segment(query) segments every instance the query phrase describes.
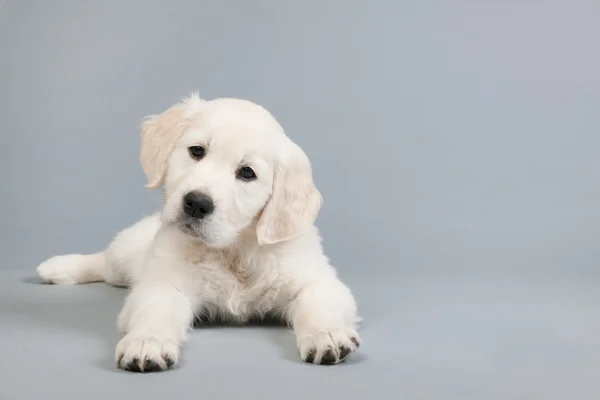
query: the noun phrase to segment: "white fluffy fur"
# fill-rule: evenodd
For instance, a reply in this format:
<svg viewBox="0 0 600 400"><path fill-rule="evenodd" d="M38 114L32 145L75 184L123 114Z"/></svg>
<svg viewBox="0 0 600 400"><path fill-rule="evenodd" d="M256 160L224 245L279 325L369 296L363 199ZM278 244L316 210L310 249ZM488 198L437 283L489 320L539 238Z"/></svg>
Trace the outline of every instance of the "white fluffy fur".
<svg viewBox="0 0 600 400"><path fill-rule="evenodd" d="M275 119L263 108L251 102L235 99L202 100L194 94L161 114L148 117L142 125L141 161L151 188L163 187L165 199L162 211L120 232L104 252L91 255L70 255L54 257L42 263L36 270L45 281L57 284L77 284L98 281L132 288L117 321L124 336L115 349L118 367L136 371L162 370L178 362L180 345L185 341L195 316L202 315L240 323L269 314L278 315L294 328L301 359L319 364L338 363L358 348L359 338L355 329L356 308L352 293L337 277L322 249L319 235L314 223L321 205L321 197L313 183L310 164L302 150L289 139ZM182 219L182 197L191 190L207 193L215 201L215 210L210 216L186 226ZM236 179L236 171L242 166L250 166L256 173L258 179L248 182ZM207 155L199 161L189 157L189 146L205 146Z"/></svg>

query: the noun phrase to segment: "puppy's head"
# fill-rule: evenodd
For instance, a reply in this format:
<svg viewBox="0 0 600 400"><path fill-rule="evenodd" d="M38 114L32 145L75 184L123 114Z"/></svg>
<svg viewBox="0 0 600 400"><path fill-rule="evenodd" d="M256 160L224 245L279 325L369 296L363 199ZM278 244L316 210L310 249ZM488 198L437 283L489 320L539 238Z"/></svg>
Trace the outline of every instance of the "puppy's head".
<svg viewBox="0 0 600 400"><path fill-rule="evenodd" d="M293 238L312 226L321 207L322 199L313 182L309 160L301 149L287 137L279 124L265 109L251 102L237 99L202 100L195 94L161 114L147 117L142 126L141 162L148 179L148 187L154 189L163 187L166 199L163 211L163 223L176 225L182 232L212 247L225 247L232 244L241 234L254 236L259 244L272 244Z"/></svg>

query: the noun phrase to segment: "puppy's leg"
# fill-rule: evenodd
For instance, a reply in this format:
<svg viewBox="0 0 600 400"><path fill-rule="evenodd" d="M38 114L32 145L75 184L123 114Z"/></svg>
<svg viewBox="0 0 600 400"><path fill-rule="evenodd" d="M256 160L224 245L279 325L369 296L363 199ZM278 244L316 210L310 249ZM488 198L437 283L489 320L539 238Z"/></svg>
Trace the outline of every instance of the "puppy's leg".
<svg viewBox="0 0 600 400"><path fill-rule="evenodd" d="M122 369L137 372L148 372L164 370L178 363L179 359L179 347L187 338L194 316L192 301L176 287L166 282L157 281L153 283L141 282L135 285L131 293L126 300L125 305L119 317L119 323L120 329L125 335L117 345L115 355L117 366Z"/></svg>
<svg viewBox="0 0 600 400"><path fill-rule="evenodd" d="M108 261L107 251L90 255L72 254L52 257L41 264L36 269L37 275L47 283L62 285L67 285L82 284L96 282L105 282L111 285L120 287L128 285L129 279L113 264Z"/></svg>
<svg viewBox="0 0 600 400"><path fill-rule="evenodd" d="M37 273L45 282L49 283L66 285L79 284L94 282L105 281L104 272L108 266L103 252L91 255L87 255L73 254L53 257L45 261L37 267Z"/></svg>
<svg viewBox="0 0 600 400"><path fill-rule="evenodd" d="M356 317L356 307L354 299L350 291L343 283L336 279L314 283L304 288L288 307L287 315L296 335L298 348L303 361L318 364L335 364L344 360L359 347L360 339L355 329Z"/></svg>
<svg viewBox="0 0 600 400"><path fill-rule="evenodd" d="M158 214L142 219L142 220L118 233L105 251L91 255L73 254L53 257L45 261L37 267L37 273L45 282L57 284L79 284L102 281L115 286L126 286L138 277L148 248L160 226L160 220Z"/></svg>

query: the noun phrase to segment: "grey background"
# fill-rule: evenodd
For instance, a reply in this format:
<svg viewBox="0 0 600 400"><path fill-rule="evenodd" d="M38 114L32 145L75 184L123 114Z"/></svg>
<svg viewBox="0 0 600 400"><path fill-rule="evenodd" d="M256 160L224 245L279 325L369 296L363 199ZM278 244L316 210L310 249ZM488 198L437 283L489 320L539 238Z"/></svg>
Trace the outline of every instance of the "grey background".
<svg viewBox="0 0 600 400"><path fill-rule="evenodd" d="M204 398L355 398L599 399L600 343L600 161L600 3L593 1L287 1L7 1L0 10L0 344L0 398ZM146 190L138 161L140 118L165 109L193 89L206 98L232 96L251 99L270 109L313 162L315 179L326 200L318 222L328 255L356 294L365 322L361 332L364 344L352 362L332 368L311 367L297 361L292 334L277 328L211 328L194 331L181 368L165 374L139 376L116 371L111 357L118 337L114 322L125 292L99 284L65 288L39 285L33 274L38 263L53 254L100 251L117 231L159 208L159 196Z"/></svg>

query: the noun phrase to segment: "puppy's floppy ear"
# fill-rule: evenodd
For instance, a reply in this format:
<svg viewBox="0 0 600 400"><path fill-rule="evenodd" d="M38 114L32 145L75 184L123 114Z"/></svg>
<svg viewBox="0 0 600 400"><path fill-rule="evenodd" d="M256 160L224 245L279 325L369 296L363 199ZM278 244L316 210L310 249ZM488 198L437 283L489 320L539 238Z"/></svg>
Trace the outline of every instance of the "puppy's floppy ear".
<svg viewBox="0 0 600 400"><path fill-rule="evenodd" d="M184 107L181 105L176 105L159 115L153 115L146 117L141 126L141 139L140 160L143 168L148 180L147 187L151 189L156 189L162 185L166 174L168 160L174 148L177 141L183 134L187 128L186 122L183 117Z"/></svg>
<svg viewBox="0 0 600 400"><path fill-rule="evenodd" d="M147 187L151 189L157 189L162 185L166 175L168 160L173 151L178 140L184 134L188 127L189 119L197 114L201 109L205 101L200 98L197 92L192 92L189 96L159 115L151 115L145 118L141 126L141 139L140 160L148 181Z"/></svg>
<svg viewBox="0 0 600 400"><path fill-rule="evenodd" d="M273 191L270 199L265 207L257 225L256 231L259 244L272 244L290 239L302 233L313 225L319 213L322 203L322 197L313 182L310 162L302 150L294 142L289 141L291 152L276 168L274 176Z"/></svg>

